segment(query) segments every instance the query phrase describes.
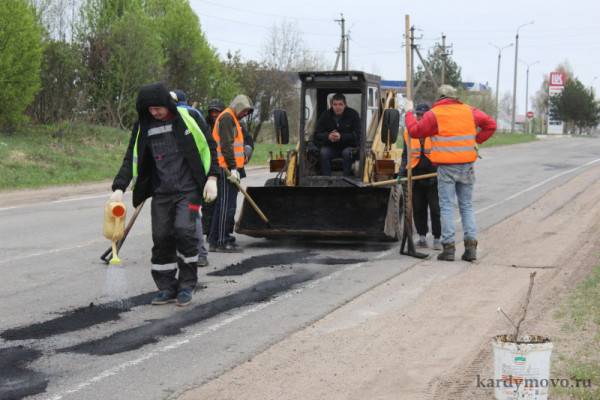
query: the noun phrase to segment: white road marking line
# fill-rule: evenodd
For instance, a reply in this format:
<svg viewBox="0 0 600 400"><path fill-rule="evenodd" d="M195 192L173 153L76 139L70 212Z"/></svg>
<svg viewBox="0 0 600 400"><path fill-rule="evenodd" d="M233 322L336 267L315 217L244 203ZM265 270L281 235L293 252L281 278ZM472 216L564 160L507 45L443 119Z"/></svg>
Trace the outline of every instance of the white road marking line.
<svg viewBox="0 0 600 400"><path fill-rule="evenodd" d="M109 244L107 244L107 249L110 244L106 239L94 239L78 245L68 247L53 249L46 251L29 254L23 256L19 256L7 259L0 260L0 264L3 264L15 261L18 261L30 258L35 257L57 253L65 251L78 249L89 246L96 243L104 241Z"/></svg>
<svg viewBox="0 0 600 400"><path fill-rule="evenodd" d="M368 262L353 264L326 276L318 279L308 284L273 298L267 302L261 303L207 327L197 332L184 335L181 339L165 345L143 356L127 361L108 369L93 377L69 389L47 398L50 400L60 400L67 396L78 392L94 384L104 380L121 372L158 356L163 353L169 352L189 343L193 340L215 331L247 316L260 311L272 305L300 294L306 290L311 289L342 274L360 268ZM480 213L504 203L560 177L588 166L600 162L600 158L591 161L582 165L560 173L516 193L498 202L492 204L476 211L476 215ZM375 259L380 259L397 251L397 246L375 256Z"/></svg>
<svg viewBox="0 0 600 400"><path fill-rule="evenodd" d="M78 384L72 388L59 393L51 397L46 398L50 400L60 400L69 395L74 394L92 385L112 376L116 375L129 368L133 367L158 356L163 353L175 350L209 333L214 332L247 316L258 312L272 305L296 296L308 289L314 288L322 283L333 279L344 273L360 268L368 262L360 262L362 263L351 264L346 267L298 288L273 298L268 301L254 306L194 333L190 333L175 341L174 341L144 355L122 363L111 368L105 370L97 375ZM396 247L381 253L373 258L380 259L396 251Z"/></svg>
<svg viewBox="0 0 600 400"><path fill-rule="evenodd" d="M476 211L475 214L479 214L516 198L526 193L536 189L560 177L584 168L594 164L600 162L600 158L593 160L588 162L584 164L562 172L548 178L538 183L516 193L502 200L482 208Z"/></svg>
<svg viewBox="0 0 600 400"><path fill-rule="evenodd" d="M102 193L104 194L100 194L89 196L79 197L62 199L51 201L50 204L57 204L87 200L108 197L107 193Z"/></svg>

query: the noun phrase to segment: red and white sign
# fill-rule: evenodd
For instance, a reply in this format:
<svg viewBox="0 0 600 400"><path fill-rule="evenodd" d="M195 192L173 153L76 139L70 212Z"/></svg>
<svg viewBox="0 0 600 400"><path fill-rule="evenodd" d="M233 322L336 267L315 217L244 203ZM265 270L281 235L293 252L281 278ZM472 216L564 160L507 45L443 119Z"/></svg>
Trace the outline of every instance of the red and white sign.
<svg viewBox="0 0 600 400"><path fill-rule="evenodd" d="M557 96L557 95L561 94L564 88L566 80L566 76L563 72L550 72L549 81L549 97ZM556 117L555 113L552 109L548 111L547 132L549 134L563 134L564 126L563 121L562 121Z"/></svg>
<svg viewBox="0 0 600 400"><path fill-rule="evenodd" d="M532 111L528 111L527 114L526 113L528 119L532 119L534 117L534 113Z"/></svg>
<svg viewBox="0 0 600 400"><path fill-rule="evenodd" d="M558 72L550 72L549 86L553 87L562 87L565 85L565 81L566 77L564 73Z"/></svg>

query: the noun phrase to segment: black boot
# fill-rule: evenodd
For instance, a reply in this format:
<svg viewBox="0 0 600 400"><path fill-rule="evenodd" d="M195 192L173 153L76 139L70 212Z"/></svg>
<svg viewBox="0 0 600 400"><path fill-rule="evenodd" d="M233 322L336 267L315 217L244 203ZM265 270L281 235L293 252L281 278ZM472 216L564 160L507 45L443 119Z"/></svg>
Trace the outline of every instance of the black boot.
<svg viewBox="0 0 600 400"><path fill-rule="evenodd" d="M455 257L455 245L452 241L452 243L443 243L443 251L439 254L437 258L438 260L449 261L454 261Z"/></svg>
<svg viewBox="0 0 600 400"><path fill-rule="evenodd" d="M477 258L476 254L477 246L478 242L476 241L478 240L468 239L464 241L465 251L462 256L462 260L468 261L471 262L476 260Z"/></svg>

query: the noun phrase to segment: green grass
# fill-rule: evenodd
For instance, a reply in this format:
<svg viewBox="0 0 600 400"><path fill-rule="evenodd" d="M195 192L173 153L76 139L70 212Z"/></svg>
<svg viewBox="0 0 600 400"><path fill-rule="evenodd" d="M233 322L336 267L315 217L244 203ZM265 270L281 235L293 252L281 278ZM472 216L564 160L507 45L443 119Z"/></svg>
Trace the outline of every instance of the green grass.
<svg viewBox="0 0 600 400"><path fill-rule="evenodd" d="M92 182L113 178L119 168L129 137L129 132L118 129L80 123L71 124L37 125L26 125L11 135L0 134L0 190L31 188L38 188L46 186ZM277 154L281 151L285 157L288 150L296 147L292 144L282 146L266 143L257 143L250 166L265 166L270 158L269 152ZM520 143L536 140L534 135L496 133L484 146L484 147Z"/></svg>
<svg viewBox="0 0 600 400"><path fill-rule="evenodd" d="M537 139L535 135L524 134L520 133L506 133L496 132L491 138L482 145L482 147L491 147L505 145L510 145L530 142L532 141L536 141Z"/></svg>
<svg viewBox="0 0 600 400"><path fill-rule="evenodd" d="M24 126L11 135L0 134L0 190L31 188L62 184L70 184L103 180L114 177L122 160L130 133L117 129L77 123L76 124L40 125Z"/></svg>
<svg viewBox="0 0 600 400"><path fill-rule="evenodd" d="M579 400L593 400L600 399L600 267L597 267L589 277L577 287L560 309L554 316L563 322L563 331L565 335L578 337L577 349L573 352L560 346L555 346L552 369L557 371L557 375L568 377L572 379L591 380L592 387L554 388L551 393L559 398Z"/></svg>

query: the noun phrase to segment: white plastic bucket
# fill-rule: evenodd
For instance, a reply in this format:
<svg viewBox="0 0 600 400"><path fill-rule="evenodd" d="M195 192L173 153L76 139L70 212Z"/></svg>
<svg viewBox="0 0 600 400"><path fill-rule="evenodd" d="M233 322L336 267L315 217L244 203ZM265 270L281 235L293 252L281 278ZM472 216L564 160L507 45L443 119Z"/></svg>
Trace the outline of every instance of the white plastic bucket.
<svg viewBox="0 0 600 400"><path fill-rule="evenodd" d="M494 377L495 399L500 400L547 400L550 383L550 361L553 345L547 337L539 336L521 336L517 342L513 335L499 335L494 338L492 343L494 355Z"/></svg>

